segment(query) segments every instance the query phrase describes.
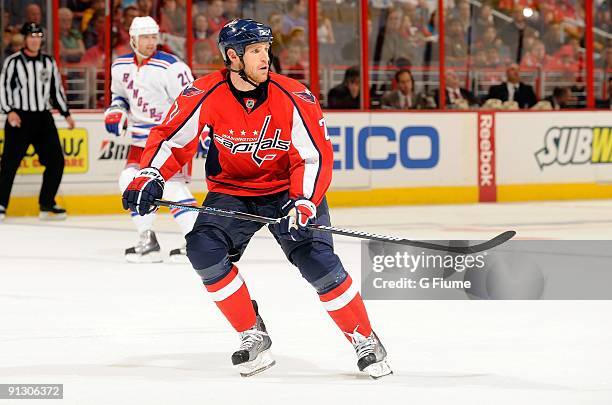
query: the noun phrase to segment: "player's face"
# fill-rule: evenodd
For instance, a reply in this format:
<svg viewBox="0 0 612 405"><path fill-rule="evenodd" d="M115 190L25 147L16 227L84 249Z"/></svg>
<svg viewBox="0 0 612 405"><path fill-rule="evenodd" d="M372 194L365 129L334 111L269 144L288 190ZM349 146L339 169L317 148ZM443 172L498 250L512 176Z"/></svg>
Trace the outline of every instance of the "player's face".
<svg viewBox="0 0 612 405"><path fill-rule="evenodd" d="M269 61L270 63L269 55L270 43L258 43L249 45L245 48L245 52L243 58L245 72L250 79L256 83L262 83L267 80L269 71Z"/></svg>
<svg viewBox="0 0 612 405"><path fill-rule="evenodd" d="M158 34L148 34L146 35L141 35L137 37L137 46L138 52L148 57L152 56L155 52L157 48L158 42Z"/></svg>

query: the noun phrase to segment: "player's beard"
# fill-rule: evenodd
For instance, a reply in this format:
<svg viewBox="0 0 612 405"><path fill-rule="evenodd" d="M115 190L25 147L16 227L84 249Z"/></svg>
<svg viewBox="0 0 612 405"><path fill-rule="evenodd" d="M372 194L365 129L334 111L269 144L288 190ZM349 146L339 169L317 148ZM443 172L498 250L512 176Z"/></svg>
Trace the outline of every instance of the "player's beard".
<svg viewBox="0 0 612 405"><path fill-rule="evenodd" d="M242 69L245 73L248 79L254 83L257 83L257 85L263 83L268 80L269 74L269 65L266 71L265 77L257 74L260 70L259 68L255 68L251 71L247 70L245 65L243 61L242 64ZM256 75L252 74L255 73Z"/></svg>

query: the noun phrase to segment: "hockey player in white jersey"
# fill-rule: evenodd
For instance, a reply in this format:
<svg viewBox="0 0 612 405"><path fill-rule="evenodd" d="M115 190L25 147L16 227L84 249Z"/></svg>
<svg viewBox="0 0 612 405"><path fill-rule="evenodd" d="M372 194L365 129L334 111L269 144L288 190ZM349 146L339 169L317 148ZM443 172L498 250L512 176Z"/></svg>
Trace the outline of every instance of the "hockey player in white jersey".
<svg viewBox="0 0 612 405"><path fill-rule="evenodd" d="M105 112L105 125L108 132L118 136L125 134L132 139L125 168L120 174L119 185L122 193L140 169L139 162L151 128L161 123L167 111L184 87L194 80L188 66L173 55L157 50L159 39L159 27L152 17L135 17L129 29L130 44L134 52L117 58L112 65L111 104ZM142 216L132 212L132 219L141 238L136 246L126 249L125 253L127 262L139 263L144 262L149 263L163 261L157 239L153 230L155 213ZM189 181L191 169L190 163L165 184L164 198L196 206L196 201L186 185ZM192 229L197 216L197 212L175 209L171 211L184 236ZM183 242L183 246L170 252L170 261L188 263Z"/></svg>

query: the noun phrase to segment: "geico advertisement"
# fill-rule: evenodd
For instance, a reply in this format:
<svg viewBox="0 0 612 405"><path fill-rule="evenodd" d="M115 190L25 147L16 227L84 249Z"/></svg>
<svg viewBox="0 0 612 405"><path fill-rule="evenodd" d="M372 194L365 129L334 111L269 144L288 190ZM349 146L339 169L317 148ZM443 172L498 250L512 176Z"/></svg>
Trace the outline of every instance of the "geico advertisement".
<svg viewBox="0 0 612 405"><path fill-rule="evenodd" d="M72 130L64 129L58 129L61 147L64 155L65 163L64 173L84 173L88 172L89 165L88 148L88 131L84 128L76 128ZM34 147L30 145L23 160L22 161L17 173L23 175L36 174L40 174L44 172L44 167L40 162ZM5 141L3 128L0 132L0 153L3 153Z"/></svg>
<svg viewBox="0 0 612 405"><path fill-rule="evenodd" d="M388 113L326 113L327 130L334 149L334 186L339 188L344 187L394 187L460 185L474 185L476 181L476 131L476 115L472 113L438 115L434 114Z"/></svg>
<svg viewBox="0 0 612 405"><path fill-rule="evenodd" d="M496 149L498 184L561 182L592 182L612 179L612 114L608 111L596 112L540 113L496 113Z"/></svg>

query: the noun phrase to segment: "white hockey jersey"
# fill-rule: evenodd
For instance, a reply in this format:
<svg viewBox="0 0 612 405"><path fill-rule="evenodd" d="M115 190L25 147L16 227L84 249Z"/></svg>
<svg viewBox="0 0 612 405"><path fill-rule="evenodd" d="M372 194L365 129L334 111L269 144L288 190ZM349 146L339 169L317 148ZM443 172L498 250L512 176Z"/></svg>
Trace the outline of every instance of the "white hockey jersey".
<svg viewBox="0 0 612 405"><path fill-rule="evenodd" d="M139 68L137 64L133 53L118 57L114 62L111 69L112 81L111 87L112 97L111 105L117 105L129 110L128 125L128 134L131 138L133 145L144 147L146 143L150 129L162 122L165 115L175 99L186 86L194 80L189 67L175 56L166 52L158 51L144 62Z"/></svg>

